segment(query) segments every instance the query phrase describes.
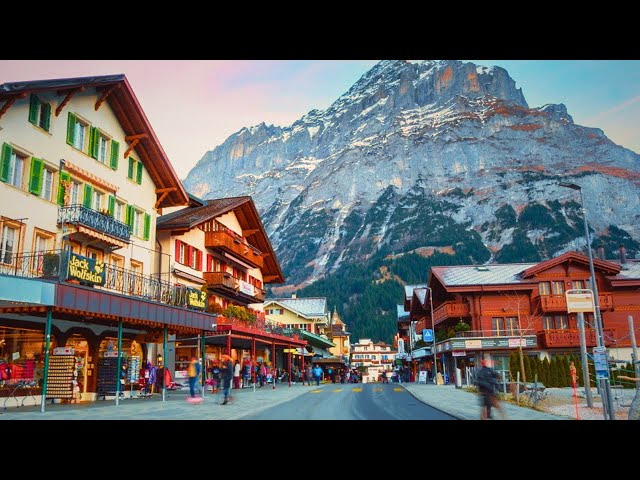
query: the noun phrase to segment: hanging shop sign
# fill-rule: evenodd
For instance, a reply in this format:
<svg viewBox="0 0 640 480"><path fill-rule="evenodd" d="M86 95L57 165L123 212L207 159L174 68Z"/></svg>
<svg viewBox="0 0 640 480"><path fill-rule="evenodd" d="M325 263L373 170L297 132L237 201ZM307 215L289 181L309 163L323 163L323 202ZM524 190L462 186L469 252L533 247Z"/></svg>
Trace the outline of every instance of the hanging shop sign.
<svg viewBox="0 0 640 480"><path fill-rule="evenodd" d="M397 342L398 348L398 353L399 355L403 355L405 352L405 348L404 339L400 338Z"/></svg>
<svg viewBox="0 0 640 480"><path fill-rule="evenodd" d="M75 348L73 347L57 347L53 349L53 355L74 355L75 353Z"/></svg>
<svg viewBox="0 0 640 480"><path fill-rule="evenodd" d="M188 307L195 309L204 310L207 305L207 293L203 291L192 288L187 288L187 297Z"/></svg>
<svg viewBox="0 0 640 480"><path fill-rule="evenodd" d="M70 252L69 256L67 274L67 280L76 280L85 285L104 285L106 274L104 263L91 258Z"/></svg>
<svg viewBox="0 0 640 480"><path fill-rule="evenodd" d="M452 356L457 357L462 357L466 356L466 352L462 351L459 351L455 350L453 351L452 352Z"/></svg>
<svg viewBox="0 0 640 480"><path fill-rule="evenodd" d="M244 294L251 296L255 296L255 290L254 286L247 282L240 280L239 283L239 291Z"/></svg>

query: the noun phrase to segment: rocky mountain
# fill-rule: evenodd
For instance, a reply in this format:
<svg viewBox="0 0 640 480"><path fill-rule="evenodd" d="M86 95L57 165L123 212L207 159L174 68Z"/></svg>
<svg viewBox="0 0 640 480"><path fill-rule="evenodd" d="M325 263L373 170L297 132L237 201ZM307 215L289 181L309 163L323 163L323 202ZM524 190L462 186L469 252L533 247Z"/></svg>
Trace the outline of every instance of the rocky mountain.
<svg viewBox="0 0 640 480"><path fill-rule="evenodd" d="M505 69L455 61L380 61L326 110L313 110L288 127L261 125L241 129L212 151L206 153L184 180L187 190L202 198L253 195L290 285L305 286L351 264L361 264L375 258L392 260L412 252L425 259L441 254L455 256L455 262L471 263L525 261L548 257L585 246L578 192L558 186L559 180L581 184L591 227L611 256L622 241L632 257L640 251L638 216L640 212L640 155L611 142L600 129L576 125L562 103L532 108Z"/></svg>

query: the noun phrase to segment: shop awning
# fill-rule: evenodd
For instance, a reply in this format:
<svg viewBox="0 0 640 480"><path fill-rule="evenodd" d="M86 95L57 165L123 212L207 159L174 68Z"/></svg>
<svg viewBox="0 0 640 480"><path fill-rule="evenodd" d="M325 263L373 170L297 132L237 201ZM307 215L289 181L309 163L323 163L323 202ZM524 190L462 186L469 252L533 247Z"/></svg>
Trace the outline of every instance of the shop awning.
<svg viewBox="0 0 640 480"><path fill-rule="evenodd" d="M333 354L322 348L313 346L313 350L314 354L313 357L322 358L329 358L334 356Z"/></svg>

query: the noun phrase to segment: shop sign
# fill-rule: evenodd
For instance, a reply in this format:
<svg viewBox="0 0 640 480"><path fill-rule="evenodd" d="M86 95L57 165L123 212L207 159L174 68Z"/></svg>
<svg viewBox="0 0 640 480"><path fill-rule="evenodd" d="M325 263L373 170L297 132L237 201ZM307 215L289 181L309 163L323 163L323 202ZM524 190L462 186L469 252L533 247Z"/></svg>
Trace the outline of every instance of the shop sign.
<svg viewBox="0 0 640 480"><path fill-rule="evenodd" d="M482 348L482 340L478 339L473 339L475 340L465 340L465 348L470 349L478 348Z"/></svg>
<svg viewBox="0 0 640 480"><path fill-rule="evenodd" d="M466 356L466 352L462 351L458 351L454 350L453 352L452 350L452 356L457 357L462 357Z"/></svg>
<svg viewBox="0 0 640 480"><path fill-rule="evenodd" d="M509 338L508 341L508 345L510 348L521 347L519 346L525 347L527 346L526 339L524 338Z"/></svg>
<svg viewBox="0 0 640 480"><path fill-rule="evenodd" d="M71 252L70 251L69 256L67 275L67 280L77 280L81 283L87 285L104 285L106 275L104 263L100 261Z"/></svg>
<svg viewBox="0 0 640 480"><path fill-rule="evenodd" d="M398 339L398 354L402 355L405 353L405 349L404 340L402 339Z"/></svg>
<svg viewBox="0 0 640 480"><path fill-rule="evenodd" d="M459 339L453 339L450 341L451 345L451 349L464 349L465 347L465 340Z"/></svg>
<svg viewBox="0 0 640 480"><path fill-rule="evenodd" d="M481 342L482 348L515 348L519 346L528 347L533 347L537 346L537 341L535 336L529 336L531 337L515 338L496 338L482 339Z"/></svg>
<svg viewBox="0 0 640 480"><path fill-rule="evenodd" d="M255 296L255 289L253 285L244 281L240 280L239 283L239 291L244 294L251 296Z"/></svg>
<svg viewBox="0 0 640 480"><path fill-rule="evenodd" d="M75 353L75 348L73 347L57 347L53 349L53 355L74 355Z"/></svg>
<svg viewBox="0 0 640 480"><path fill-rule="evenodd" d="M188 288L187 293L188 307L190 308L204 310L207 305L207 293L203 291L192 288Z"/></svg>

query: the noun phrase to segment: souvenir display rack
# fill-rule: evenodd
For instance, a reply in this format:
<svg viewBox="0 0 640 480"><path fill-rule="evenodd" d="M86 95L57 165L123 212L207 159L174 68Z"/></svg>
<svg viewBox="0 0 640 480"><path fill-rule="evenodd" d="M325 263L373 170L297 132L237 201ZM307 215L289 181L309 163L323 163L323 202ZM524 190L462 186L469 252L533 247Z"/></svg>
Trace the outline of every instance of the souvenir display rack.
<svg viewBox="0 0 640 480"><path fill-rule="evenodd" d="M46 399L73 399L73 384L75 369L75 357L72 355L51 355L49 362L49 370L47 378L47 386Z"/></svg>

